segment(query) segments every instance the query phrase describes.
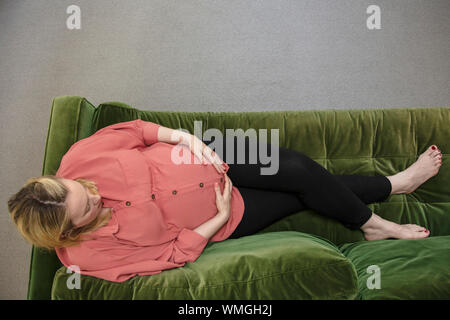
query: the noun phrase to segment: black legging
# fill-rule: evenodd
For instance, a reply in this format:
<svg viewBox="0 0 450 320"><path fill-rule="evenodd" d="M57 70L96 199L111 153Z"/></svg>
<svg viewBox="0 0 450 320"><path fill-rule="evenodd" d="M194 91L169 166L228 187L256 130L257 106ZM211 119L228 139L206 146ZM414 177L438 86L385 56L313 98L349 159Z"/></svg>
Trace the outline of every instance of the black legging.
<svg viewBox="0 0 450 320"><path fill-rule="evenodd" d="M223 147L223 154L219 148L215 151L229 166L228 174L234 186L238 188L244 200L245 208L243 219L229 238L236 238L253 234L282 218L305 209L311 209L322 215L338 220L348 228L357 229L367 222L373 213L365 204L382 201L390 195L392 188L390 181L384 176L334 175L303 153L279 146L279 165L278 172L273 175L262 175L260 169L271 164L261 164L259 156L259 140L251 140L257 144L256 155L257 163L250 163L249 152L249 138L245 137L245 163L237 163L238 155L237 137L225 136L222 141ZM231 142L234 147L233 156L227 156L227 147ZM265 153L269 157L274 158L271 154L271 145L266 143L267 147ZM207 146L215 140L203 140Z"/></svg>

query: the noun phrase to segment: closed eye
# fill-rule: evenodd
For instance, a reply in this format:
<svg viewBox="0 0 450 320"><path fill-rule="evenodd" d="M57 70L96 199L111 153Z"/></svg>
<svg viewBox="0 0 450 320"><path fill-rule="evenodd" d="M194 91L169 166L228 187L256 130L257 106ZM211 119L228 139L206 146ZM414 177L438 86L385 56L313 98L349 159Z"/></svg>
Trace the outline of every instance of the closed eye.
<svg viewBox="0 0 450 320"><path fill-rule="evenodd" d="M90 210L89 197L87 197L86 207L87 209L84 214L83 216L85 216Z"/></svg>

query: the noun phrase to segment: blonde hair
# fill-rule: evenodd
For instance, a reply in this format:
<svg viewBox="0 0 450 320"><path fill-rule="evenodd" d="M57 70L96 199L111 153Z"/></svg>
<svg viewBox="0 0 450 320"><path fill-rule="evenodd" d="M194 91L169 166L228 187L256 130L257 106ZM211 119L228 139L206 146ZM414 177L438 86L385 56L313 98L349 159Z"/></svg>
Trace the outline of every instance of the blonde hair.
<svg viewBox="0 0 450 320"><path fill-rule="evenodd" d="M30 178L20 190L8 200L8 208L10 215L18 230L25 239L32 244L38 247L50 250L57 248L79 245L82 241L87 239L81 237L107 224L111 216L111 210L104 216L97 216L93 221L86 225L77 228L71 222L69 209L65 203L68 192L67 187L62 183L60 178L53 175L46 175L40 177ZM95 182L83 179L74 179L89 189L93 194L98 194L98 190Z"/></svg>

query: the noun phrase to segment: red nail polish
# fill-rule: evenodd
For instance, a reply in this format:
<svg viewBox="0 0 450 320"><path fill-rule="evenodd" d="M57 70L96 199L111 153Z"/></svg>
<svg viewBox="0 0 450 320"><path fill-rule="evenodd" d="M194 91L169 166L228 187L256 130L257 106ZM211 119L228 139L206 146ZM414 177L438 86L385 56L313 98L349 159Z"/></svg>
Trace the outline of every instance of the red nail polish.
<svg viewBox="0 0 450 320"><path fill-rule="evenodd" d="M433 149L431 150L436 150L436 146L433 145L431 148Z"/></svg>

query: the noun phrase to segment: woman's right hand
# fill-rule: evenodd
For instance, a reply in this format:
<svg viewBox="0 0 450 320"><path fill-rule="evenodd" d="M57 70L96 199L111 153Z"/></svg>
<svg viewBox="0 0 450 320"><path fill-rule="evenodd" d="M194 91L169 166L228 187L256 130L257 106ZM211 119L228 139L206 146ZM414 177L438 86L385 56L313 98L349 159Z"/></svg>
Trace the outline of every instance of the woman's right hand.
<svg viewBox="0 0 450 320"><path fill-rule="evenodd" d="M216 204L218 211L217 215L223 216L227 220L229 219L231 210L232 187L232 183L230 179L227 175L228 174L224 174L225 178L225 182L223 194L220 193L220 188L217 182L215 185L216 199Z"/></svg>

